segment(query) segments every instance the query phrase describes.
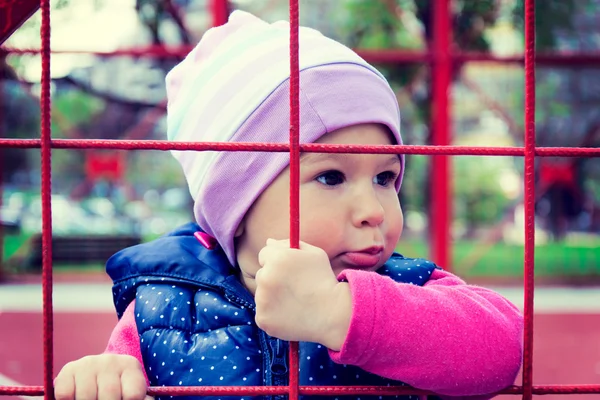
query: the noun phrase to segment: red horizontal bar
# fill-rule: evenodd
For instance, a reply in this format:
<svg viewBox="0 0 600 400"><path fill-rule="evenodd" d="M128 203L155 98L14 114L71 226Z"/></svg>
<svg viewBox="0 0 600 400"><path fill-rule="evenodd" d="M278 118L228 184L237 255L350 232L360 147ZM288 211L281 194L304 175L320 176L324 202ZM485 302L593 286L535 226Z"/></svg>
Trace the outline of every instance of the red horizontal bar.
<svg viewBox="0 0 600 400"><path fill-rule="evenodd" d="M428 52L414 51L399 49L355 49L356 53L370 63L425 63L433 61L433 54Z"/></svg>
<svg viewBox="0 0 600 400"><path fill-rule="evenodd" d="M532 393L537 395L554 394L593 394L600 393L600 385L594 384L588 385L534 385L532 388ZM497 393L500 394L523 394L523 386L512 386Z"/></svg>
<svg viewBox="0 0 600 400"><path fill-rule="evenodd" d="M600 148L582 147L535 147L535 155L542 157L551 156L574 157L596 157L600 156Z"/></svg>
<svg viewBox="0 0 600 400"><path fill-rule="evenodd" d="M435 394L435 393L408 387L378 386L350 386L346 387L338 386L300 386L300 394L307 395L350 395L363 394L376 395ZM600 385L594 384L588 385L543 385L533 386L533 394L591 394L600 393ZM523 394L523 386L512 386L498 392L497 394Z"/></svg>
<svg viewBox="0 0 600 400"><path fill-rule="evenodd" d="M53 50L52 54L71 54L94 55L102 57L119 57L123 56L142 57L154 57L158 58L175 57L183 58L192 50L192 46L149 46L127 49L120 49L113 51L92 51L83 49L79 50ZM434 60L432 53L399 49L354 49L357 53L368 61L374 63L426 63ZM558 52L556 53L536 53L535 62L540 65L600 65L600 52ZM448 55L453 61L462 62L475 61L479 62L512 63L524 63L524 55L504 56L497 56L492 54L479 52L456 52ZM15 54L39 54L41 49L33 49L1 47L0 52Z"/></svg>
<svg viewBox="0 0 600 400"><path fill-rule="evenodd" d="M399 49L389 49L365 50L357 49L356 52L362 57L369 62L390 63L417 62L426 63L434 60L434 55L428 52L410 51ZM570 52L561 52L557 53L536 53L535 60L538 65L600 65L600 52L584 52L580 53ZM520 64L524 63L524 55L503 56L499 56L488 53L478 52L452 52L448 55L453 62L490 62L508 64L516 63Z"/></svg>
<svg viewBox="0 0 600 400"><path fill-rule="evenodd" d="M263 395L287 395L289 391L289 386L256 386L238 387L216 386L198 386L196 387L152 387L148 388L148 394L152 396L161 396L165 395L176 396L191 396L205 396L209 395L214 396L220 396L229 395L233 396L238 395L256 396Z"/></svg>
<svg viewBox="0 0 600 400"><path fill-rule="evenodd" d="M273 387L229 387L208 386L204 387L150 387L148 393L151 395L168 395L175 396L182 395L201 396L212 395L216 396L221 395L287 395L289 392L289 386ZM409 387L367 386L350 386L346 387L340 386L300 386L299 391L299 395L323 395L327 396L342 395L406 395L433 394L435 393Z"/></svg>
<svg viewBox="0 0 600 400"><path fill-rule="evenodd" d="M223 386L207 386L203 387L150 387L148 393L152 395L171 395L176 396L189 395L287 395L289 387L285 386L278 387L270 386L227 387ZM300 386L300 395L322 395L326 396L341 395L355 395L359 394L378 395L431 394L434 393L408 387L378 386ZM533 386L533 394L541 395L548 394L600 394L600 384L588 385L541 385ZM44 390L42 386L24 386L20 387L0 386L0 395L17 396L44 396ZM520 386L512 386L497 393L500 394L522 394L524 389Z"/></svg>
<svg viewBox="0 0 600 400"><path fill-rule="evenodd" d="M149 46L125 49L119 49L112 51L94 51L83 49L59 50L51 50L51 54L68 54L95 55L101 57L114 57L129 56L138 57L142 56L162 58L163 57L184 57L194 48L191 46L153 46ZM0 52L11 54L33 55L41 53L41 49L31 48L30 49L22 48L0 47Z"/></svg>
<svg viewBox="0 0 600 400"><path fill-rule="evenodd" d="M580 53L570 52L561 52L559 53L536 53L534 58L537 65L564 65L568 66L573 65L590 65L600 66L600 52L584 52ZM487 53L467 52L465 53L456 53L452 55L453 61L466 62L484 62L507 63L524 63L524 56L520 55L510 56L497 56Z"/></svg>
<svg viewBox="0 0 600 400"><path fill-rule="evenodd" d="M161 140L110 140L88 139L52 139L52 148L61 149L104 149L127 150L157 150L166 151L170 150L217 151L248 151L271 152L289 152L289 144L285 143L211 142L172 142ZM524 147L443 146L421 145L379 145L375 146L318 144L300 144L300 150L304 152L327 153L399 154L440 155L468 155L491 156L524 156ZM537 147L535 156L546 157L552 156L571 157L600 157L600 148L576 147ZM40 139L6 139L0 139L0 148L40 148Z"/></svg>
<svg viewBox="0 0 600 400"><path fill-rule="evenodd" d="M3 395L12 396L44 396L44 390L43 386L0 386L0 395L5 396Z"/></svg>

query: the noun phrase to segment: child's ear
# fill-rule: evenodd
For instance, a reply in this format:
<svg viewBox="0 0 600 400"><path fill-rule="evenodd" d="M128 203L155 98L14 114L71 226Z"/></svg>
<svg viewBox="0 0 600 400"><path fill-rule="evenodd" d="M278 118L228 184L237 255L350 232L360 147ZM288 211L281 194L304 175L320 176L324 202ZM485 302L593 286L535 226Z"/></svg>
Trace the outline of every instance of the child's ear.
<svg viewBox="0 0 600 400"><path fill-rule="evenodd" d="M244 233L245 225L245 220L242 220L235 231L234 238L238 238L239 237Z"/></svg>

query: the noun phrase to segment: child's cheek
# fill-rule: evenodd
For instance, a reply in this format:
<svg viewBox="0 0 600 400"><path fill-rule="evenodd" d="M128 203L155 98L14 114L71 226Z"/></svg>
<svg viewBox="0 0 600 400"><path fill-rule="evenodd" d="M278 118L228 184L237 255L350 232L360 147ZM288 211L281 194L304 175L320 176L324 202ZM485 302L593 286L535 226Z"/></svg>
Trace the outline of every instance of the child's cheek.
<svg viewBox="0 0 600 400"><path fill-rule="evenodd" d="M340 230L341 224L333 217L325 218L311 219L302 223L300 229L300 237L302 241L324 250L331 257L329 253L334 251L337 243L339 242L339 238L343 236Z"/></svg>
<svg viewBox="0 0 600 400"><path fill-rule="evenodd" d="M388 225L388 230L387 235L391 243L391 245L395 246L397 242L400 238L403 231L403 223L404 223L402 210L398 207L397 212L396 209L388 219L389 224Z"/></svg>

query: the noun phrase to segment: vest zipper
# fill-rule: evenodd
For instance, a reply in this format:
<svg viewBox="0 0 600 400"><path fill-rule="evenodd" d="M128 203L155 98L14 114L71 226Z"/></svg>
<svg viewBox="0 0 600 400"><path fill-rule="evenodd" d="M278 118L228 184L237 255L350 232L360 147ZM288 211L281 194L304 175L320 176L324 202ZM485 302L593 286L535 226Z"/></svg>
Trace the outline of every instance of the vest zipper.
<svg viewBox="0 0 600 400"><path fill-rule="evenodd" d="M287 358L287 343L284 343L282 340L274 338L270 338L269 343L271 350L271 356L270 369L273 374L277 376L284 376L288 373Z"/></svg>
<svg viewBox="0 0 600 400"><path fill-rule="evenodd" d="M237 305L245 307L252 310L253 312L255 309L255 305L237 296L231 294L227 292L224 292L224 295L227 300Z"/></svg>
<svg viewBox="0 0 600 400"><path fill-rule="evenodd" d="M284 386L288 384L288 343L280 339L268 336L264 331L259 330L261 349L266 358L263 365L268 368L268 371L265 370L265 380L264 384L268 386ZM242 299L238 296L225 292L225 297L232 303L245 306L254 311L255 305ZM265 396L264 399L279 400L284 400L288 396L282 395L275 396Z"/></svg>
<svg viewBox="0 0 600 400"><path fill-rule="evenodd" d="M268 343L270 348L270 363L269 367L271 373L272 383L273 386L284 386L288 384L288 362L287 355L288 343L280 339L279 339L265 335L268 339ZM277 395L272 397L273 400L283 400L288 397L284 395Z"/></svg>

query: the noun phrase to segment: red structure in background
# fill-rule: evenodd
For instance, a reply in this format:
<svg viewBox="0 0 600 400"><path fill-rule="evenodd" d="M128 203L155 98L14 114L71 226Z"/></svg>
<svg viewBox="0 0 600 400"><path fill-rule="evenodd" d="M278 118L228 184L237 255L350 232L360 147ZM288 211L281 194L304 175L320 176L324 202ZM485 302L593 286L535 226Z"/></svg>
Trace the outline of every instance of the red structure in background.
<svg viewBox="0 0 600 400"><path fill-rule="evenodd" d="M500 63L523 64L525 60L522 56L499 57L488 54L469 52L457 52L453 50L450 1L437 1L433 11L433 33L432 46L429 52L408 51L395 49L375 50L357 50L358 54L371 63L428 63L431 69L432 83L432 119L430 123L432 146L445 146L439 149L440 153L430 153L427 148L408 148L403 150L407 154L441 154L432 157L430 188L440 198L446 198L446 202L431 202L429 211L430 221L430 258L440 265L452 270L452 258L451 227L453 203L451 163L445 155L469 154L464 147L453 149L449 147L452 142L451 121L451 100L450 91L452 71L455 64L471 61ZM137 56L141 55L160 58L174 56L185 57L192 47L186 46L167 47L157 46L103 52L73 51L53 53L77 53L94 54L105 57ZM533 54L536 65L545 65L562 66L567 65L600 66L600 53L562 53L558 54ZM19 7L14 7L16 0L0 0L0 20L15 23L19 20L7 15L18 13L14 8L23 8L32 14L39 5L35 0L19 0ZM228 0L210 0L208 4L211 12L213 27L226 23L231 8ZM580 149L585 153L573 153L571 148L536 148L536 156L594 156L595 149ZM512 152L507 148L485 148L485 155L504 155L523 156L524 152ZM40 53L39 49L5 49L3 51L13 54L29 54ZM19 147L38 147L35 142L21 141ZM95 144L107 148L112 148L115 144L99 141ZM147 141L143 148L154 149L163 149ZM126 135L125 139L138 139L141 133L136 131L135 134ZM15 27L5 27L5 32L14 31ZM157 113L161 115L164 111L162 103ZM126 145L120 149L136 148ZM0 43L7 37L0 36ZM68 144L61 148L71 148Z"/></svg>
<svg viewBox="0 0 600 400"><path fill-rule="evenodd" d="M479 54L456 54L451 51L451 0L434 0L434 32L433 47L429 53L409 53L398 51L358 52L371 62L430 62L433 76L433 144L428 146L350 146L343 148L335 148L324 145L299 145L297 128L298 106L296 98L298 91L297 35L298 23L298 1L290 0L291 97L290 144L286 145L239 143L166 143L162 141L110 140L52 140L50 133L50 13L49 0L41 0L42 18L42 49L22 52L42 52L41 139L25 140L0 139L0 146L14 148L40 148L42 156L43 259L44 387L0 387L0 395L44 395L47 400L52 398L53 323L52 302L52 257L50 244L52 237L50 194L51 171L51 148L90 149L125 149L263 151L290 151L293 168L297 168L298 156L300 151L427 154L434 156L432 184L438 196L446 201L432 203L432 259L440 265L450 265L450 237L451 205L449 155L500 155L523 156L525 169L525 305L525 347L522 387L513 386L501 393L522 394L524 399L531 399L533 394L566 393L600 393L600 385L574 386L533 386L532 377L534 263L534 157L554 156L573 157L600 157L600 148L535 148L535 63L561 64L570 63L600 64L600 55L557 55L535 56L535 25L534 0L525 0L525 57L498 58ZM525 62L525 147L505 148L463 147L451 146L449 90L453 63L470 60L504 62ZM206 387L184 388L151 388L153 395L174 394L205 395L289 395L291 400L297 400L298 395L332 395L367 394L374 395L427 394L420 390L392 387L298 387L297 372L297 351L290 351L290 387ZM0 1L1 13L0 21L8 21L0 39L4 40L21 23L6 17L15 15L15 1ZM103 54L117 56L138 54L160 56L176 54L185 55L189 49L147 48ZM298 227L297 186L292 185L291 200L291 242L297 245ZM229 11L226 0L210 0L215 25L225 22ZM35 7L31 1L20 1L18 7L24 7L22 15L31 14Z"/></svg>
<svg viewBox="0 0 600 400"><path fill-rule="evenodd" d="M20 26L30 17L36 12L39 7L40 3L33 0L0 0L0 44L2 43Z"/></svg>
<svg viewBox="0 0 600 400"><path fill-rule="evenodd" d="M432 109L430 125L433 132L431 145L446 146L451 144L451 132L450 105L451 99L449 94L452 78L452 61L450 52L452 41L451 5L449 1L440 1L433 8L433 40L431 74L433 78L433 100L431 105ZM432 174L430 182L430 193L436 193L446 201L438 202L430 201L429 221L431 240L431 257L434 262L451 268L451 242L450 238L451 214L453 199L451 192L452 182L451 165L447 156L433 156L432 161Z"/></svg>
<svg viewBox="0 0 600 400"><path fill-rule="evenodd" d="M126 168L126 160L123 153L119 152L93 152L91 151L86 154L85 167L86 176L90 181L95 181L99 179L105 179L113 181L119 181L123 178Z"/></svg>
<svg viewBox="0 0 600 400"><path fill-rule="evenodd" d="M222 25L226 23L230 12L230 6L228 1L218 0L210 0L211 11L212 17L212 26L218 26Z"/></svg>
<svg viewBox="0 0 600 400"><path fill-rule="evenodd" d="M571 190L577 190L576 183L576 175L575 166L571 163L559 164L555 164L544 162L542 162L540 166L540 180L543 187L548 187L556 184L567 187Z"/></svg>

